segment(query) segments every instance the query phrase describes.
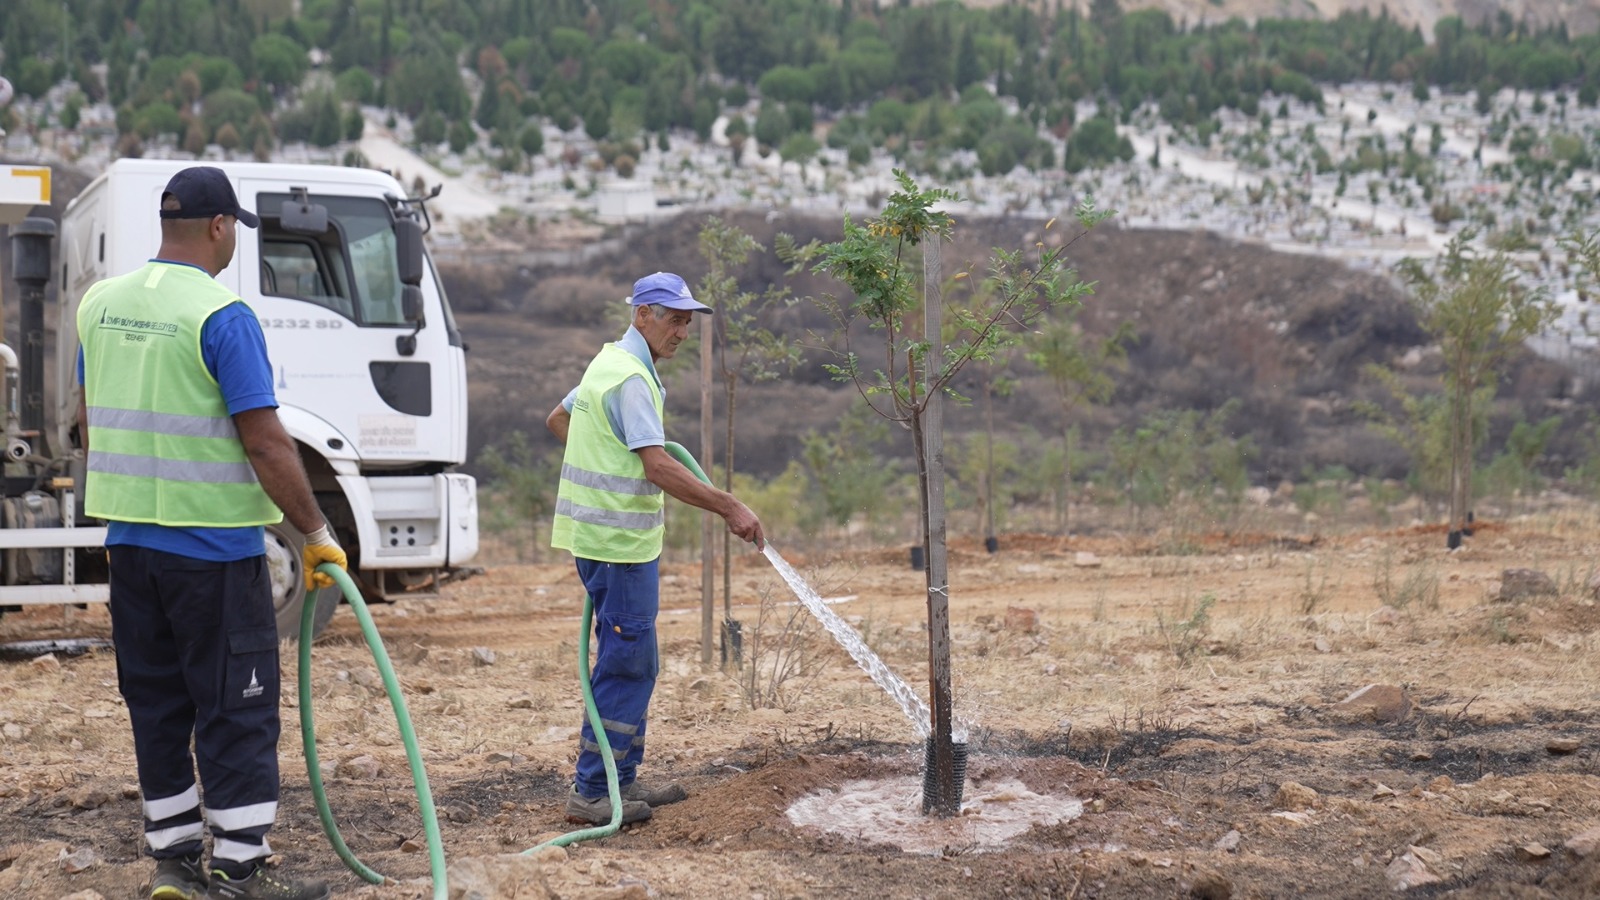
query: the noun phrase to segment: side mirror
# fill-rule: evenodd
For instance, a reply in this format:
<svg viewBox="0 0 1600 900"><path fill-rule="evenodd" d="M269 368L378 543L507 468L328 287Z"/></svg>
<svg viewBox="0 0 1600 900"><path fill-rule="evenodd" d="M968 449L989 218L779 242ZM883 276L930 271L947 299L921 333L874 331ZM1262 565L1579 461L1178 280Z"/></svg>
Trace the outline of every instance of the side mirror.
<svg viewBox="0 0 1600 900"><path fill-rule="evenodd" d="M423 292L419 286L408 283L402 286L401 293L401 310L403 319L409 323L421 323L423 318Z"/></svg>
<svg viewBox="0 0 1600 900"><path fill-rule="evenodd" d="M413 218L405 217L396 219L394 226L396 241L396 254L400 281L407 286L420 286L424 275L423 229L420 223Z"/></svg>
<svg viewBox="0 0 1600 900"><path fill-rule="evenodd" d="M326 232L328 227L328 212L325 206L311 202L306 188L302 187L291 188L293 199L283 202L280 214L280 225L284 231L295 234L320 235Z"/></svg>
<svg viewBox="0 0 1600 900"><path fill-rule="evenodd" d="M401 308L403 319L407 322L412 323L416 326L411 334L398 336L396 340L396 349L399 355L408 357L416 354L417 336L424 325L423 294L419 286L412 284L403 284L401 290Z"/></svg>

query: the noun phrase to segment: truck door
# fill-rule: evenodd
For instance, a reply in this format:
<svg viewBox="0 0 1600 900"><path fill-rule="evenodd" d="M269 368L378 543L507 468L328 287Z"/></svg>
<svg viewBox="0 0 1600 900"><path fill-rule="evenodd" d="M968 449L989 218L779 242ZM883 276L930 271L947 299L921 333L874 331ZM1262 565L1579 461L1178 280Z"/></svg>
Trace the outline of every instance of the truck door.
<svg viewBox="0 0 1600 900"><path fill-rule="evenodd" d="M274 366L279 403L312 413L341 434L365 467L405 468L424 461L457 462L455 434L464 430L451 369L451 349L443 315L425 315L421 324L407 320L397 260L393 212L382 197L338 194L335 187L310 185L309 201L327 209L326 225L318 234L284 226L283 206L295 200L282 184L243 182L244 193L251 196L262 223L254 240L241 228L239 258L247 300L259 315ZM424 284L425 312L442 300L435 285Z"/></svg>

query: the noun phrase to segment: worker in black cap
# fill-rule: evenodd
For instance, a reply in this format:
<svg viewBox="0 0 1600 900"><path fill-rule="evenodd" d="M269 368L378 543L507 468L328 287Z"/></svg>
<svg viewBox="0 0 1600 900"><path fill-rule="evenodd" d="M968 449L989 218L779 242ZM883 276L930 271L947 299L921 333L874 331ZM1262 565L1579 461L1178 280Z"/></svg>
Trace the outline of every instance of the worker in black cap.
<svg viewBox="0 0 1600 900"><path fill-rule="evenodd" d="M333 583L316 565L347 564L315 501L294 440L280 424L264 337L253 310L215 278L234 258L237 224L257 228L258 216L241 206L224 171L198 165L174 174L161 197L159 254L135 272L101 281L88 290L79 309L80 433L87 435L86 513L109 522L110 604L119 685L131 718L149 853L158 861L149 896L154 900L194 900L199 897L316 900L330 896L323 882L294 880L265 865L279 797L278 743L280 734L278 638L263 528L286 518L307 537L302 560L307 587ZM201 858L207 825L213 838L209 876ZM195 766L206 797L201 809Z"/></svg>

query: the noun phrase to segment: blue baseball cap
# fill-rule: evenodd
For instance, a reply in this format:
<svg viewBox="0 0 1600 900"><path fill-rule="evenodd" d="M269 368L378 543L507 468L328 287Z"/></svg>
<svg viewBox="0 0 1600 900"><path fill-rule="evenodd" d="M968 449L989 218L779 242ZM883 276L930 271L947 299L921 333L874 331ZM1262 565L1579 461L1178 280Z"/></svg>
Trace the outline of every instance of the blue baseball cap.
<svg viewBox="0 0 1600 900"><path fill-rule="evenodd" d="M672 309L696 312L715 313L712 308L700 303L694 299L684 279L674 273L658 272L636 280L630 302L634 306L659 305Z"/></svg>
<svg viewBox="0 0 1600 900"><path fill-rule="evenodd" d="M240 206L228 176L219 168L208 166L195 166L181 170L170 179L162 195L163 204L169 196L177 200L180 208L176 210L161 209L160 214L161 219L183 219L210 218L217 215L231 215L247 227L257 228L259 224L258 216Z"/></svg>

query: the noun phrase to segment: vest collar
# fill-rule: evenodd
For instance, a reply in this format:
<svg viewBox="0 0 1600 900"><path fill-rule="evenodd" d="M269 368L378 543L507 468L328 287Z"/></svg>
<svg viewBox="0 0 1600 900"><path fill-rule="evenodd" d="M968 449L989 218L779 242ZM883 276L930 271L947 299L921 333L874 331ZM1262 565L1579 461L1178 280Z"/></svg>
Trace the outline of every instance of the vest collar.
<svg viewBox="0 0 1600 900"><path fill-rule="evenodd" d="M157 263L166 265L190 267L207 275L207 277L211 277L210 273L201 267L197 265L190 263L159 258L150 258L147 263Z"/></svg>

